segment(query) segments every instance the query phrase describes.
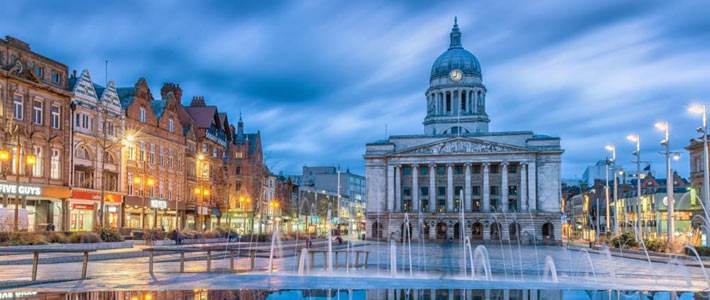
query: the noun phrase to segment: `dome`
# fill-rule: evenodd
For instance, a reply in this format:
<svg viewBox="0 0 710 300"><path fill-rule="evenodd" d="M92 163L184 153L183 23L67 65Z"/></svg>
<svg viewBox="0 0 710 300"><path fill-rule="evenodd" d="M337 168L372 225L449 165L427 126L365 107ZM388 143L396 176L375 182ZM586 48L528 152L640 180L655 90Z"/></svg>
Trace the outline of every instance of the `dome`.
<svg viewBox="0 0 710 300"><path fill-rule="evenodd" d="M478 59L470 52L462 47L461 40L461 35L456 21L449 36L451 40L449 49L440 55L435 61L431 70L431 80L442 77L448 77L451 71L457 69L461 70L465 76L470 76L481 77L481 68Z"/></svg>

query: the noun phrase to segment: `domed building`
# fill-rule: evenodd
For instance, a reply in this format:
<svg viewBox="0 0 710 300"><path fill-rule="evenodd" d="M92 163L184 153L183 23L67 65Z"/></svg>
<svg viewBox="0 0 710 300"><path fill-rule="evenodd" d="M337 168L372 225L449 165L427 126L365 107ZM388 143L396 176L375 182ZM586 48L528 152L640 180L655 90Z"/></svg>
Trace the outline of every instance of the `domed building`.
<svg viewBox="0 0 710 300"><path fill-rule="evenodd" d="M449 46L433 63L426 93L426 111L423 134L390 136L385 140L367 144L365 152L367 196L367 238L404 240L410 231L412 240L449 240L469 236L474 243L497 240L522 240L526 242L560 243L561 237L560 182L562 149L558 137L536 134L529 130L498 132L489 131L490 120L486 110L487 89L483 83L482 67L476 56L463 47L461 32L455 19L450 35ZM460 222L462 214L465 222Z"/></svg>

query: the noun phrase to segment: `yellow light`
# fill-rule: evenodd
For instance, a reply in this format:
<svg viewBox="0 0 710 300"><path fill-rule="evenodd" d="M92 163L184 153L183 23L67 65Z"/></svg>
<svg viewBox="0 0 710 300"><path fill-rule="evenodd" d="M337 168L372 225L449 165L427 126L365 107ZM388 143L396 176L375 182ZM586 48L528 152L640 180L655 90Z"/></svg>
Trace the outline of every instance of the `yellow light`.
<svg viewBox="0 0 710 300"><path fill-rule="evenodd" d="M125 139L127 141L125 142L131 143L135 141L135 136L131 134L132 135L127 135Z"/></svg>
<svg viewBox="0 0 710 300"><path fill-rule="evenodd" d="M209 196L210 192L208 189L205 189L203 194L206 196Z"/></svg>
<svg viewBox="0 0 710 300"><path fill-rule="evenodd" d="M9 151L5 150L0 150L0 161L8 161L10 159L10 155Z"/></svg>
<svg viewBox="0 0 710 300"><path fill-rule="evenodd" d="M689 112L695 114L701 114L705 113L705 109L706 109L705 105L701 104L692 104L688 109Z"/></svg>
<svg viewBox="0 0 710 300"><path fill-rule="evenodd" d="M153 178L148 178L147 180L147 184L150 186L154 185L155 181Z"/></svg>
<svg viewBox="0 0 710 300"><path fill-rule="evenodd" d="M626 137L627 139L628 140L632 142L638 142L639 138L640 137L636 134L630 134Z"/></svg>
<svg viewBox="0 0 710 300"><path fill-rule="evenodd" d="M140 184L141 182L141 178L139 177L134 177L134 183L136 184Z"/></svg>
<svg viewBox="0 0 710 300"><path fill-rule="evenodd" d="M26 163L29 165L34 165L36 162L36 156L32 155L28 155L26 158Z"/></svg>
<svg viewBox="0 0 710 300"><path fill-rule="evenodd" d="M205 158L203 154L198 154L197 158L199 159L197 160L204 160L204 158Z"/></svg>
<svg viewBox="0 0 710 300"><path fill-rule="evenodd" d="M134 300L139 300L139 297L134 295L129 299Z"/></svg>
<svg viewBox="0 0 710 300"><path fill-rule="evenodd" d="M279 208L279 204L280 206L279 202L275 202L274 205L275 208Z"/></svg>
<svg viewBox="0 0 710 300"><path fill-rule="evenodd" d="M152 300L153 298L152 294L149 293L145 295L144 298L146 300Z"/></svg>
<svg viewBox="0 0 710 300"><path fill-rule="evenodd" d="M668 122L658 122L653 125L657 128L657 129L663 131L667 130L669 126Z"/></svg>
<svg viewBox="0 0 710 300"><path fill-rule="evenodd" d="M201 191L200 188L195 188L194 191L195 194L198 195L202 192Z"/></svg>

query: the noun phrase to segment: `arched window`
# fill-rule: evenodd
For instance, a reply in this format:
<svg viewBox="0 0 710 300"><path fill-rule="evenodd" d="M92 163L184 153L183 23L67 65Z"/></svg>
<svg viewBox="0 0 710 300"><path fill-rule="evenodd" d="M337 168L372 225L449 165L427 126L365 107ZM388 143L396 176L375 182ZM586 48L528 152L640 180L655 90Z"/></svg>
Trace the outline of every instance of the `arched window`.
<svg viewBox="0 0 710 300"><path fill-rule="evenodd" d="M115 164L116 162L115 158L110 152L106 151L105 153L104 151L104 162L108 164Z"/></svg>
<svg viewBox="0 0 710 300"><path fill-rule="evenodd" d="M509 225L509 239L512 240L518 240L520 235L520 225L514 222Z"/></svg>
<svg viewBox="0 0 710 300"><path fill-rule="evenodd" d="M501 232L499 223L492 223L490 227L490 240L500 240L501 238L500 232Z"/></svg>
<svg viewBox="0 0 710 300"><path fill-rule="evenodd" d="M89 150L84 146L80 146L76 149L75 153L75 157L79 158L80 159L90 160L91 158Z"/></svg>
<svg viewBox="0 0 710 300"><path fill-rule="evenodd" d="M441 222L438 222L436 226L436 237L441 240L446 239L446 238L448 227L445 223Z"/></svg>
<svg viewBox="0 0 710 300"><path fill-rule="evenodd" d="M383 236L383 225L378 222L374 222L372 225L372 237L375 239L381 239Z"/></svg>
<svg viewBox="0 0 710 300"><path fill-rule="evenodd" d="M479 222L475 222L477 223L472 224L472 239L475 240L482 240L483 238L483 225Z"/></svg>
<svg viewBox="0 0 710 300"><path fill-rule="evenodd" d="M542 230L543 239L549 240L550 239L554 239L554 228L552 223L548 222L544 224L543 223Z"/></svg>

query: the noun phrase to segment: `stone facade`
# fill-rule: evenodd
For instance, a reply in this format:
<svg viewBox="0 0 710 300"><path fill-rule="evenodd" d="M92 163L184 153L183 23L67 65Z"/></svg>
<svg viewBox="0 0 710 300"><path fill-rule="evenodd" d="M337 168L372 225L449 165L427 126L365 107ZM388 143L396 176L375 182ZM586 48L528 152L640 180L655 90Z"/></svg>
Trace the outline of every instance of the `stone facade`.
<svg viewBox="0 0 710 300"><path fill-rule="evenodd" d="M489 119L485 109L485 87L482 82L481 69L477 59L462 47L460 33L456 24L451 33L451 43L449 49L437 59L432 68L430 87L426 92L427 115L424 121L424 134L391 136L386 140L367 144L365 156L367 187L367 237L373 239L403 239L406 235L406 218L409 222L412 239L459 239L462 226L465 234L475 240L524 239L530 241L560 241L561 215L560 203L561 173L560 164L562 151L559 138L535 134L530 131L488 132ZM464 227L459 223L464 218Z"/></svg>

